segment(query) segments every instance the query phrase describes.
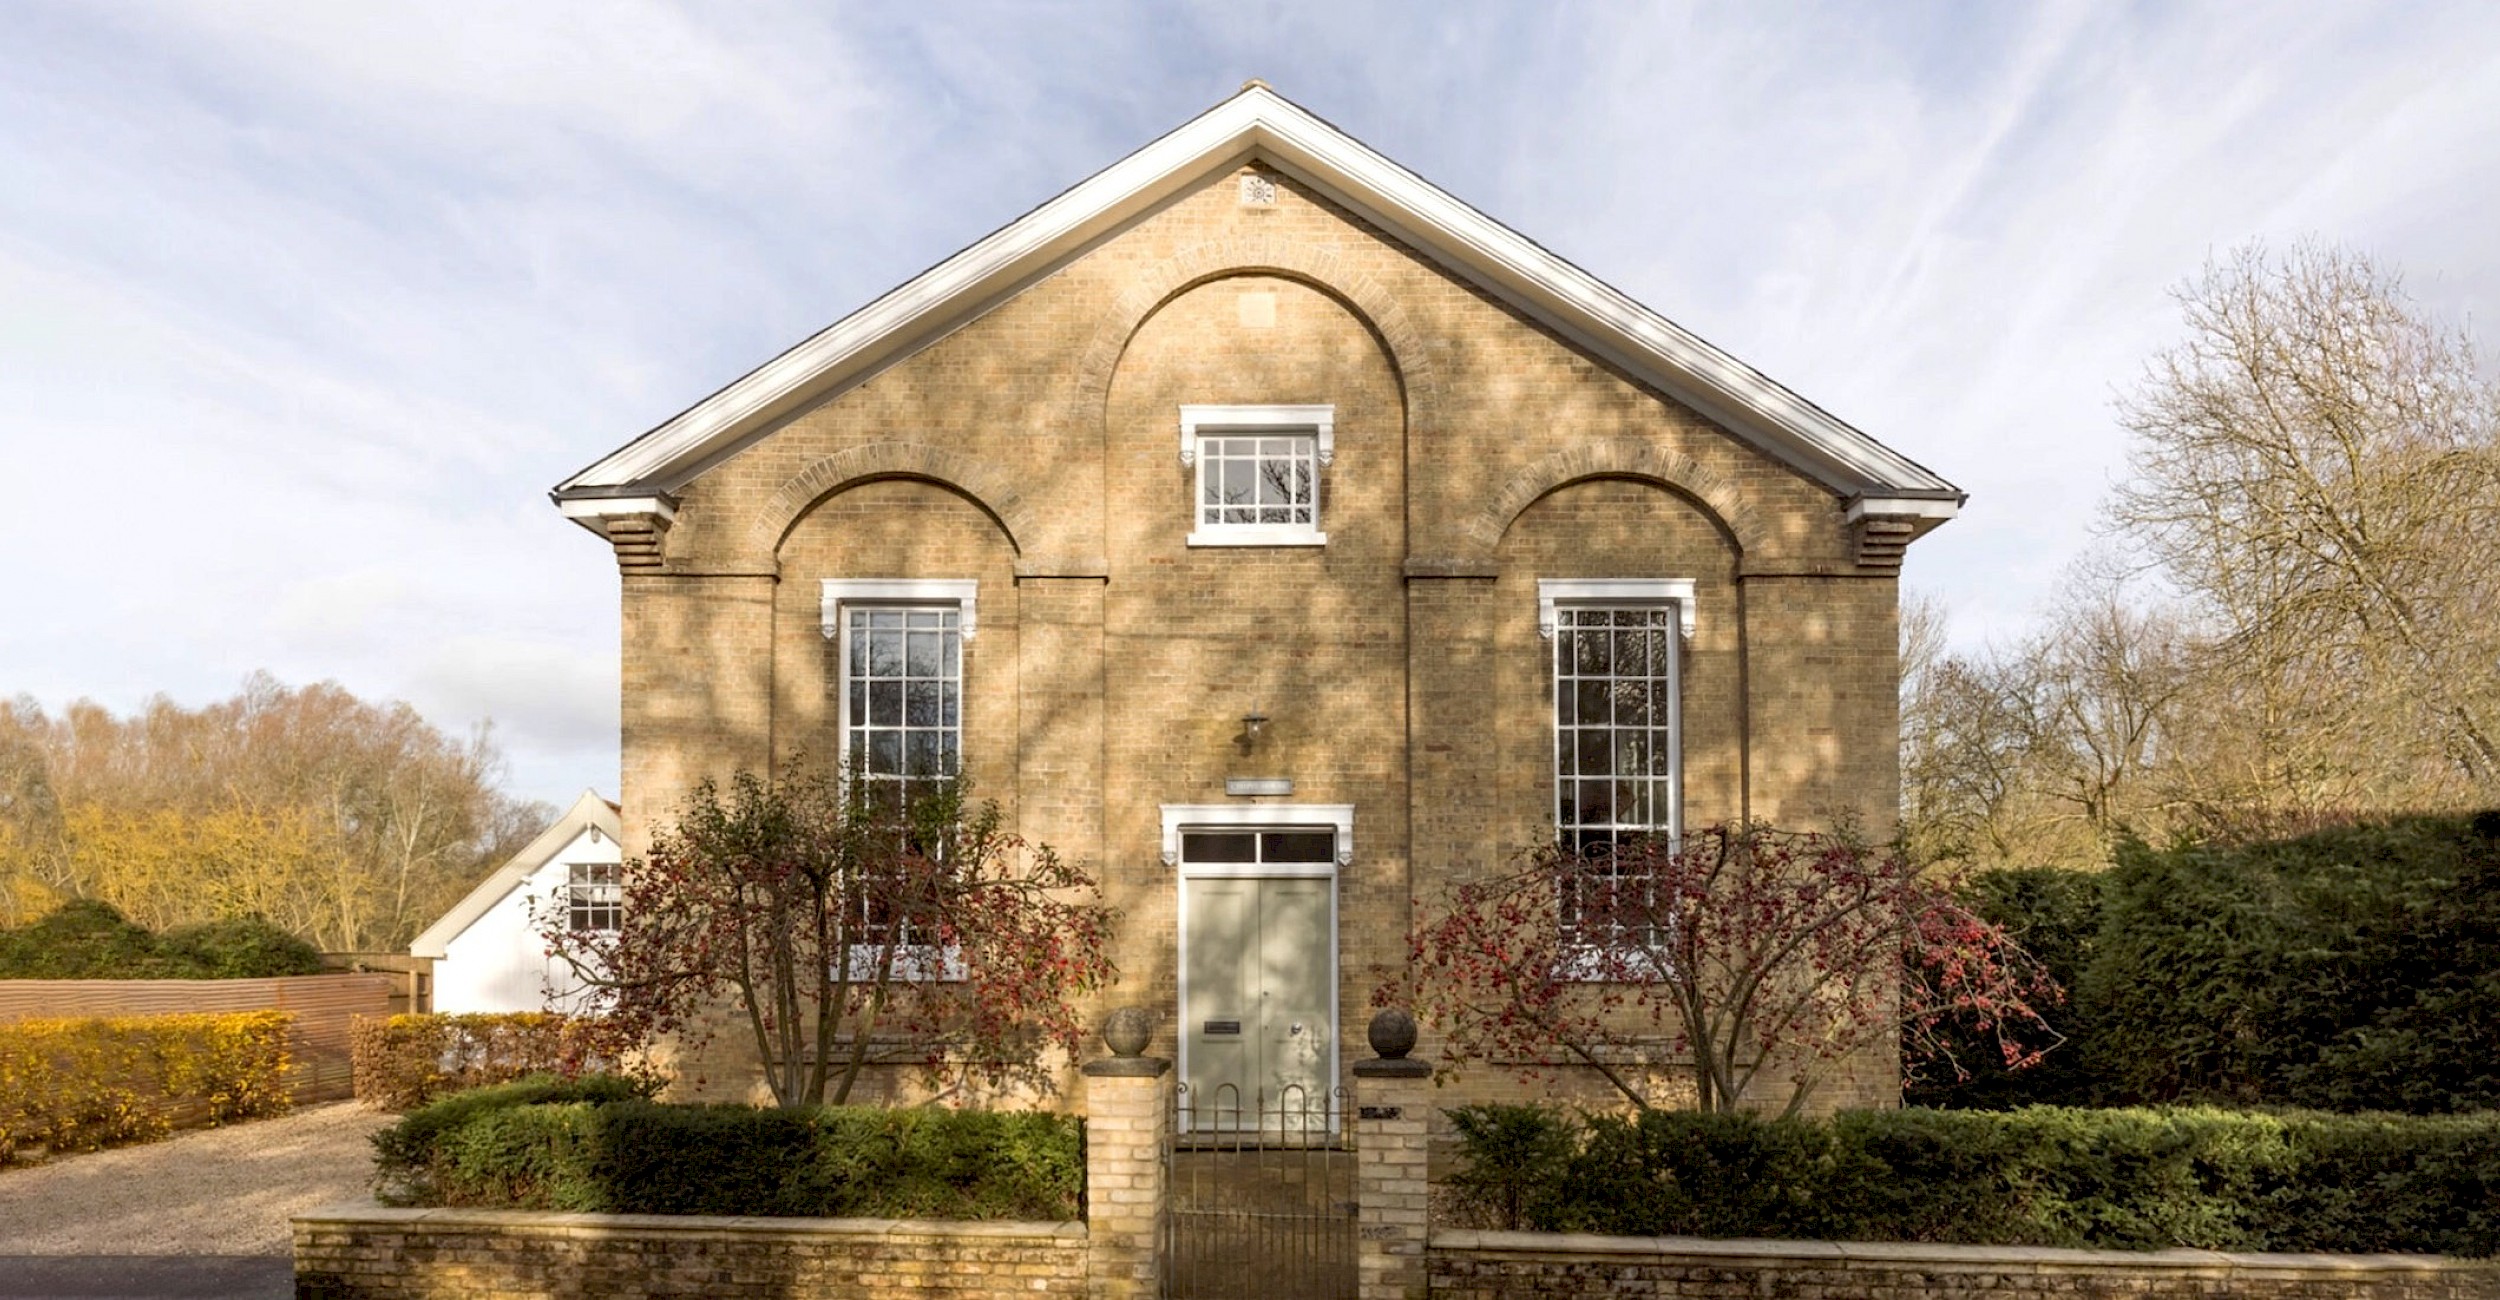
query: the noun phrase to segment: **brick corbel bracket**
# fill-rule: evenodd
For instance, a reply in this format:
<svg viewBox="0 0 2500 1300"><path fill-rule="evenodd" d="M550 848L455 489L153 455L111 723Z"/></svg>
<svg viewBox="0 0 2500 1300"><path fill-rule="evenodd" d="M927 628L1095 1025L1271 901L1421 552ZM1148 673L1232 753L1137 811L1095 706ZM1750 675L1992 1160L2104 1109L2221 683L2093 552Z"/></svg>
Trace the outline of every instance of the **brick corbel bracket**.
<svg viewBox="0 0 2500 1300"><path fill-rule="evenodd" d="M567 517L607 538L614 550L621 574L658 572L664 565L665 538L676 517L678 501L665 494L645 493L636 495L564 498L557 503Z"/></svg>
<svg viewBox="0 0 2500 1300"><path fill-rule="evenodd" d="M1960 502L1956 499L1894 498L1858 497L1848 503L1846 516L1854 546L1854 560L1859 569L1898 574L1909 543L1956 515Z"/></svg>

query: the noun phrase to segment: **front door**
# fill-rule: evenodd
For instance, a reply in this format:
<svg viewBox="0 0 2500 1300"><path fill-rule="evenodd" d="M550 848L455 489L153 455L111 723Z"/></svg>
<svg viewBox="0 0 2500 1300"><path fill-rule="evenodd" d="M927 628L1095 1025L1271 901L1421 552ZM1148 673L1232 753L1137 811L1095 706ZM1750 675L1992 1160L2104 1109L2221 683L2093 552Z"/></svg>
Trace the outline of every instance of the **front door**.
<svg viewBox="0 0 2500 1300"><path fill-rule="evenodd" d="M1202 1130L1254 1127L1261 1113L1286 1109L1324 1114L1334 1082L1334 876L1232 874L1260 870L1327 869L1328 834L1239 831L1183 834L1184 978L1182 997L1185 1077L1195 1128ZM1321 864L1283 860L1317 854Z"/></svg>

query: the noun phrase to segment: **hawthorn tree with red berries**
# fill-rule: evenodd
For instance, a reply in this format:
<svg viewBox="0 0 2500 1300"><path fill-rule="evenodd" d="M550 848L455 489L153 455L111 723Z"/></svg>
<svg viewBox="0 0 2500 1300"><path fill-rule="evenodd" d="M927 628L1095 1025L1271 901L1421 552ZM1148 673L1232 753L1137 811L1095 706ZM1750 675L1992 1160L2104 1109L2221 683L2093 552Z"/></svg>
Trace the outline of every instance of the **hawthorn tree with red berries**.
<svg viewBox="0 0 2500 1300"><path fill-rule="evenodd" d="M1911 1068L1960 1071L1951 1042L1986 1041L2014 1068L2030 1064L2057 1039L2037 1010L2063 998L2053 980L2001 930L1964 907L1947 881L1916 871L1899 855L1840 837L1736 823L1684 835L1640 837L1577 852L1559 844L1526 853L1509 873L1451 886L1437 915L1420 910L1405 976L1376 993L1375 1002L1410 1006L1444 1036L1446 1059L1524 1062L1531 1075L1577 1064L1593 1071L1637 1108L1649 1107L1649 1063L1687 1069L1700 1109L1720 1112L1772 1101L1785 1085L1784 1114L1797 1113L1832 1064L1896 1032Z"/></svg>
<svg viewBox="0 0 2500 1300"><path fill-rule="evenodd" d="M621 870L618 929L572 930L564 906L542 909L538 928L580 982L581 1010L610 1018L632 1041L703 1040L724 1002L741 1011L779 1105L841 1104L869 1065L912 1064L938 1089L1018 1084L1047 1089L1052 1049L1072 1059L1084 1038L1074 1003L1116 975L1107 951L1116 915L1085 871L1003 830L995 804L969 805L959 782L901 781L815 771L794 760L778 777L739 772L725 790L706 779L654 837L650 853Z"/></svg>

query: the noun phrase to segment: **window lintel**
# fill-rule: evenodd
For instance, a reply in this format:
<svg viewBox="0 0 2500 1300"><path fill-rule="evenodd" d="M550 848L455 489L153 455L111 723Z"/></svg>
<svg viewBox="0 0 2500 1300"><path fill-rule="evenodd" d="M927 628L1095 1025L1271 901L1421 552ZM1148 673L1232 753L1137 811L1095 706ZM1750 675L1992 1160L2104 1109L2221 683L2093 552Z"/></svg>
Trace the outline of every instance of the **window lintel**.
<svg viewBox="0 0 2500 1300"><path fill-rule="evenodd" d="M1316 436L1316 462L1324 468L1334 461L1334 404L1296 405L1230 405L1184 404L1179 407L1180 456L1183 467L1194 465L1201 433L1307 433Z"/></svg>
<svg viewBox="0 0 2500 1300"><path fill-rule="evenodd" d="M1695 580L1687 578L1647 578L1639 579L1539 579L1538 584L1538 625L1540 637L1551 640L1557 625L1556 607L1568 604L1672 604L1676 607L1682 637L1689 642L1696 631Z"/></svg>
<svg viewBox="0 0 2500 1300"><path fill-rule="evenodd" d="M973 640L976 632L978 579L826 579L821 582L821 631L829 639L840 635L839 607L846 602L914 602L958 605L960 614L958 632L964 642Z"/></svg>
<svg viewBox="0 0 2500 1300"><path fill-rule="evenodd" d="M1294 804L1251 805L1231 804L1163 804L1161 810L1161 858L1168 867L1179 863L1180 836L1183 829L1248 829L1327 826L1334 828L1336 861L1341 866L1349 865L1353 858L1354 805Z"/></svg>

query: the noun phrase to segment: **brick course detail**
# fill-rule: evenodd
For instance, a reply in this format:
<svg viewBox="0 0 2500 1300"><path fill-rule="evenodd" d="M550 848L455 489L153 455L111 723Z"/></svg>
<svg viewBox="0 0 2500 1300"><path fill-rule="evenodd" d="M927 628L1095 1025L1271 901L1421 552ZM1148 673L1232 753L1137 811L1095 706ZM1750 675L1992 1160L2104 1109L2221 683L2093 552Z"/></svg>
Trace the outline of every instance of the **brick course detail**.
<svg viewBox="0 0 2500 1300"><path fill-rule="evenodd" d="M616 1215L342 1206L296 1218L293 1223L297 1300L626 1300L670 1296L808 1300L815 1297L1084 1297L1087 1289L1085 1224Z"/></svg>

